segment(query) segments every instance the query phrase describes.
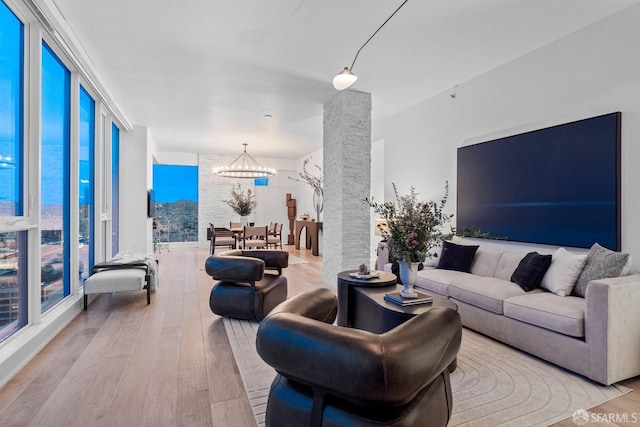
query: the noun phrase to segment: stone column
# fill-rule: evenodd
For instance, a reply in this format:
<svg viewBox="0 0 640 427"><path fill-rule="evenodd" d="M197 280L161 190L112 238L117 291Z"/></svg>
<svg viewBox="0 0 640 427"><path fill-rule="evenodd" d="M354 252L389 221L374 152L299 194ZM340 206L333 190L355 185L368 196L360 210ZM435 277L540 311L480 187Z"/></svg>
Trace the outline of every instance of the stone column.
<svg viewBox="0 0 640 427"><path fill-rule="evenodd" d="M345 90L337 94L324 105L323 134L323 178L324 186L323 235L323 283L336 285L338 272L350 269L357 269L360 264L369 262L371 258L370 249L370 208L363 201L370 193L371 145L371 94L350 90Z"/></svg>

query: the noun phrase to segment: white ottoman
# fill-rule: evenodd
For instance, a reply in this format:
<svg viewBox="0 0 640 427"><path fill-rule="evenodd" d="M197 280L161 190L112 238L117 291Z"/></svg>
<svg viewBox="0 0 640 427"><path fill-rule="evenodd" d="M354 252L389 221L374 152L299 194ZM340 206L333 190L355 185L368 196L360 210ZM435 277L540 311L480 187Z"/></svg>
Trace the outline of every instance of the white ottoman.
<svg viewBox="0 0 640 427"><path fill-rule="evenodd" d="M84 283L84 310L87 310L88 295L117 292L138 291L146 289L147 293L147 304L150 304L152 285L152 272L148 262L136 262L123 264L107 262L98 264L92 268L92 275L87 278Z"/></svg>

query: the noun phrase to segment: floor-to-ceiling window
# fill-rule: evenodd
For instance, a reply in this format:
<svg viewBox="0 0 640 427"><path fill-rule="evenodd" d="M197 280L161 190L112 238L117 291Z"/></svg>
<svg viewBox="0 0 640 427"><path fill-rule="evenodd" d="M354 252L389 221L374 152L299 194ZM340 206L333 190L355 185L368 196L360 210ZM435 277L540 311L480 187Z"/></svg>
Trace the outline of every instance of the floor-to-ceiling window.
<svg viewBox="0 0 640 427"><path fill-rule="evenodd" d="M89 274L90 268L94 265L95 231L94 174L95 118L95 101L81 85L80 89L79 106L79 202L79 263L78 267L81 283Z"/></svg>
<svg viewBox="0 0 640 427"><path fill-rule="evenodd" d="M116 255L119 250L119 163L120 138L119 134L120 130L115 124L112 124L111 140L112 146L112 185L111 189L112 193L112 210L111 214L112 228L112 255Z"/></svg>
<svg viewBox="0 0 640 427"><path fill-rule="evenodd" d="M0 1L0 218L9 219L0 223L0 342L27 324L27 276L26 272L27 248L27 230L15 230L15 219L23 215L23 189L24 185L23 166L23 118L24 102L23 98L24 26L6 5Z"/></svg>
<svg viewBox="0 0 640 427"><path fill-rule="evenodd" d="M190 166L155 164L153 168L153 184L155 195L154 241L159 242L185 242L198 240L198 166Z"/></svg>
<svg viewBox="0 0 640 427"><path fill-rule="evenodd" d="M45 311L70 293L69 233L70 229L70 155L70 72L47 44L43 42L42 49L42 66L41 133L41 293L42 311Z"/></svg>
<svg viewBox="0 0 640 427"><path fill-rule="evenodd" d="M126 126L126 120L104 94L105 88L93 79L92 65L75 55L75 46L70 46L56 29L57 19L46 20L34 13L29 2L0 0L0 382L6 381L9 375L21 366L26 355L46 344L58 326L77 311L82 290L77 287L94 263L118 251L119 125Z"/></svg>

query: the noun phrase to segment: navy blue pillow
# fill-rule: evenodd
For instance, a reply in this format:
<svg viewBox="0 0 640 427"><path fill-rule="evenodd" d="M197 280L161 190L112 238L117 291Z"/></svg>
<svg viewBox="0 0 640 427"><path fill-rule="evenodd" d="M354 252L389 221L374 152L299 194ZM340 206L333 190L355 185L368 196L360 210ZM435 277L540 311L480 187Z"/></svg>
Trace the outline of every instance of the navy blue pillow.
<svg viewBox="0 0 640 427"><path fill-rule="evenodd" d="M473 261L477 250L480 246L476 245L459 245L448 241L444 241L439 263L437 268L440 269L460 271L469 273Z"/></svg>
<svg viewBox="0 0 640 427"><path fill-rule="evenodd" d="M511 277L511 281L519 285L524 290L528 292L539 286L544 275L550 266L552 259L552 255L541 255L536 252L530 252L523 258L514 272Z"/></svg>

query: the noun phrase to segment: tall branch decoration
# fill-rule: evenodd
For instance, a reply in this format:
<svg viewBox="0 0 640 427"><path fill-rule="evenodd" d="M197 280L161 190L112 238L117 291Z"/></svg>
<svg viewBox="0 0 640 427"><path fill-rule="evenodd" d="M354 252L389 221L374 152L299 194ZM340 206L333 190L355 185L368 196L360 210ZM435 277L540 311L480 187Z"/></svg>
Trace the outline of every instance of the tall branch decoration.
<svg viewBox="0 0 640 427"><path fill-rule="evenodd" d="M300 178L288 177L292 180L305 183L312 187L313 191L313 202L316 213L316 218L319 223L320 219L320 214L323 209L323 190L322 185L323 183L322 168L316 164L312 165L319 171L319 176L314 175L307 170L307 168L311 158L307 158L303 163L303 171L299 173Z"/></svg>

